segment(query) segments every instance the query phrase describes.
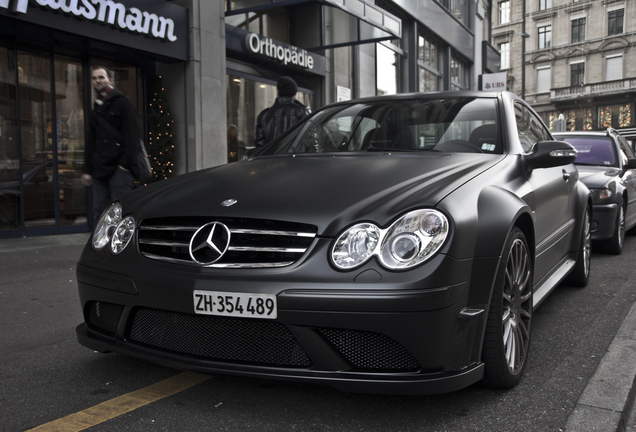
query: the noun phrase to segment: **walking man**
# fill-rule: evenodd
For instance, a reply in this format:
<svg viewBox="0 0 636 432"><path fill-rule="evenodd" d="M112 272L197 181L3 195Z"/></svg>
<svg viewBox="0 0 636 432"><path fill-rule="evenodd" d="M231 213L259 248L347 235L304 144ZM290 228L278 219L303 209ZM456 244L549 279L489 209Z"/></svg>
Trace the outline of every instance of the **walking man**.
<svg viewBox="0 0 636 432"><path fill-rule="evenodd" d="M95 94L95 101L92 114L90 119L88 140L85 147L85 172L82 176L82 183L87 186L92 186L93 223L97 223L104 209L113 201L121 197L132 190L134 185L134 179L138 171L134 157L140 152L140 127L138 119L138 114L130 99L114 86L113 74L111 70L101 66L95 66L92 70L92 84Z"/></svg>
<svg viewBox="0 0 636 432"><path fill-rule="evenodd" d="M310 114L310 109L298 101L295 97L298 90L296 82L292 78L285 76L281 76L277 83L277 92L278 96L272 106L260 112L257 118L255 145L257 148L263 146L288 129L305 117Z"/></svg>

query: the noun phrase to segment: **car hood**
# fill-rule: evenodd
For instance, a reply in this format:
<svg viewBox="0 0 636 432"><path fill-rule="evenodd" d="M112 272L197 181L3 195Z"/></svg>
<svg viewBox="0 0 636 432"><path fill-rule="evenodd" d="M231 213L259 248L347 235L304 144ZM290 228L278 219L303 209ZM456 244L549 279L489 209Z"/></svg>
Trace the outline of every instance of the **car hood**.
<svg viewBox="0 0 636 432"><path fill-rule="evenodd" d="M419 207L433 207L445 196L472 178L496 164L504 156L475 154L415 154L409 153L375 154L352 156L310 155L260 157L180 176L160 187L160 183L139 190L131 194L124 204L131 202L140 221L146 218L177 216L243 217L307 223L317 226L319 235L335 236L343 227L358 221L372 221L382 226L388 224L401 213ZM228 199L236 200L235 204L226 207L221 204Z"/></svg>
<svg viewBox="0 0 636 432"><path fill-rule="evenodd" d="M577 165L577 168L580 174L580 178L589 189L597 189L606 185L608 181L620 175L620 170L614 167L592 166Z"/></svg>

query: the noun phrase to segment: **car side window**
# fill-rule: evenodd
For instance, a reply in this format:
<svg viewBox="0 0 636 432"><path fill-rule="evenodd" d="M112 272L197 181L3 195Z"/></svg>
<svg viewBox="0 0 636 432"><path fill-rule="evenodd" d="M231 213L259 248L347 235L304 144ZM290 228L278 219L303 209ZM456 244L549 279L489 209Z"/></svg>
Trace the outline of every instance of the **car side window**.
<svg viewBox="0 0 636 432"><path fill-rule="evenodd" d="M550 139L549 138L549 133L542 123L540 119L530 111L527 107L517 101L514 109L519 139L524 150L527 153L531 152L533 146L538 142Z"/></svg>
<svg viewBox="0 0 636 432"><path fill-rule="evenodd" d="M617 137L621 151L623 160L623 164L626 164L628 158L633 158L635 157L633 149L631 147L623 137L619 135Z"/></svg>

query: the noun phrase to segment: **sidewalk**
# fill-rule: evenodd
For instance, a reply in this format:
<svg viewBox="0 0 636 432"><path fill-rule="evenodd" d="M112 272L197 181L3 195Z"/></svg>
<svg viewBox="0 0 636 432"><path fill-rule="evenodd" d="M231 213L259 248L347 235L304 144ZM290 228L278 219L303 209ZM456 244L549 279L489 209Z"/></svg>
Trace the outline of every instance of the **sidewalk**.
<svg viewBox="0 0 636 432"><path fill-rule="evenodd" d="M636 412L634 406L636 367L636 303L630 311L601 361L598 367L578 401L566 424L565 431L570 432L601 432L634 430Z"/></svg>

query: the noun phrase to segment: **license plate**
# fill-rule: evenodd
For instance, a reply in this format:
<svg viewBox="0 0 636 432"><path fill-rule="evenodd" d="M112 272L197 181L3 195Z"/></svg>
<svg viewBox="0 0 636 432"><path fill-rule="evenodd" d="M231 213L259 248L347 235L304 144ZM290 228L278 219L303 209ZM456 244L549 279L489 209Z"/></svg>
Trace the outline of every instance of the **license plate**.
<svg viewBox="0 0 636 432"><path fill-rule="evenodd" d="M273 319L277 318L277 304L275 295L267 294L255 294L224 292L206 291L196 290L193 292L194 308L195 313L200 314L241 317L246 318L258 318Z"/></svg>

